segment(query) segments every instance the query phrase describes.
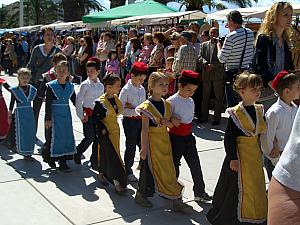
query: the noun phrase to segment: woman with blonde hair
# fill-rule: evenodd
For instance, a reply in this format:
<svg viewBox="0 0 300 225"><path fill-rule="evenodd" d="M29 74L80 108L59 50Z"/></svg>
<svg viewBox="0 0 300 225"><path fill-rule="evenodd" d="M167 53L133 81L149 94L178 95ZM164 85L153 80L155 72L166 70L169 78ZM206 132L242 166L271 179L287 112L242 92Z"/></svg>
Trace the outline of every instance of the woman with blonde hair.
<svg viewBox="0 0 300 225"><path fill-rule="evenodd" d="M258 32L256 43L256 50L253 64L255 73L261 75L266 88L262 89L262 94L260 100L263 104L266 111L272 104L276 102L277 98L271 88L271 82L278 73L283 70L290 71L294 69L294 68L290 47L291 25L292 19L293 9L289 2L278 2L273 4L266 14L263 22ZM274 167L268 158L264 157L264 165L269 175L274 168Z"/></svg>
<svg viewBox="0 0 300 225"><path fill-rule="evenodd" d="M276 74L282 70L290 71L294 69L291 52L289 47L290 43L293 9L290 3L286 2L275 2L271 7L266 13L265 17L258 32L255 49L256 48L255 56L253 65L255 65L254 72L261 75L263 79L265 84L270 83L276 75Z"/></svg>

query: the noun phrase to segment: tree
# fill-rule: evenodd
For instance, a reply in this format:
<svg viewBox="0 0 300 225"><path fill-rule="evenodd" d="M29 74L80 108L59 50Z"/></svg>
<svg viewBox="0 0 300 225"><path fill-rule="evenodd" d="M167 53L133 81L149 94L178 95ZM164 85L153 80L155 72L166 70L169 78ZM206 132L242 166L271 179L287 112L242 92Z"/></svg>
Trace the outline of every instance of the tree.
<svg viewBox="0 0 300 225"><path fill-rule="evenodd" d="M2 6L0 9L0 28L2 28L6 27L6 24L7 12L6 8Z"/></svg>
<svg viewBox="0 0 300 225"><path fill-rule="evenodd" d="M84 15L89 13L91 10L96 11L101 11L105 9L105 7L100 4L97 0L62 0L62 4L64 13L64 21L67 22L76 21L81 20Z"/></svg>
<svg viewBox="0 0 300 225"><path fill-rule="evenodd" d="M209 9L215 8L219 10L227 8L223 5L223 4L215 0L154 0L165 5L170 2L177 2L181 4L186 7L188 11L193 10L199 10L203 11L203 9L204 5L209 7ZM243 7L252 6L252 1L250 0L220 0L224 2L232 3L240 7ZM125 0L110 0L111 4L111 8L119 6L125 5ZM254 0L255 3L259 0Z"/></svg>
<svg viewBox="0 0 300 225"><path fill-rule="evenodd" d="M125 5L126 1L127 0L110 0L110 4L111 2L110 7L111 8L113 8Z"/></svg>
<svg viewBox="0 0 300 225"><path fill-rule="evenodd" d="M187 11L194 10L199 10L203 11L203 7L207 5L210 10L213 8L217 8L215 9L221 10L226 8L226 6L220 2L218 2L215 0L170 0L167 2L177 2L182 4L182 6L186 6ZM221 0L221 1L229 3L232 3L240 7L251 7L252 5L252 1L250 0ZM258 2L258 0L254 0L254 2Z"/></svg>

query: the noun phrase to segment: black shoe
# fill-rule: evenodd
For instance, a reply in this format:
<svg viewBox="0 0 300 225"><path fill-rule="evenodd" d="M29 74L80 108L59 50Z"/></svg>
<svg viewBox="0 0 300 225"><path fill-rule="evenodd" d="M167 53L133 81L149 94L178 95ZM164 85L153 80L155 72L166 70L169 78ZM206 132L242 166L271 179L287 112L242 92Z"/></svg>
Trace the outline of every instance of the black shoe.
<svg viewBox="0 0 300 225"><path fill-rule="evenodd" d="M71 167L70 169L66 163L62 163L61 165L60 163L59 169L61 172L66 173L71 173L72 172Z"/></svg>
<svg viewBox="0 0 300 225"><path fill-rule="evenodd" d="M135 202L141 206L146 208L150 208L153 207L152 203L145 197L143 197L141 193L138 191L137 190L135 198Z"/></svg>
<svg viewBox="0 0 300 225"><path fill-rule="evenodd" d="M213 121L212 124L214 126L220 125L220 120L215 120L217 121Z"/></svg>
<svg viewBox="0 0 300 225"><path fill-rule="evenodd" d="M76 153L74 156L74 161L77 165L81 165L81 154Z"/></svg>
<svg viewBox="0 0 300 225"><path fill-rule="evenodd" d="M107 180L106 179L103 174L97 174L97 178L100 183L104 186L109 186L109 184Z"/></svg>
<svg viewBox="0 0 300 225"><path fill-rule="evenodd" d="M197 123L199 123L199 124L208 122L208 120L198 119L197 118Z"/></svg>
<svg viewBox="0 0 300 225"><path fill-rule="evenodd" d="M51 161L49 163L48 161L48 165L53 169L56 169L56 165L55 161Z"/></svg>
<svg viewBox="0 0 300 225"><path fill-rule="evenodd" d="M210 203L212 200L212 196L208 195L205 191L203 194L199 196L195 196L195 199L194 200L199 203L201 202L204 203Z"/></svg>

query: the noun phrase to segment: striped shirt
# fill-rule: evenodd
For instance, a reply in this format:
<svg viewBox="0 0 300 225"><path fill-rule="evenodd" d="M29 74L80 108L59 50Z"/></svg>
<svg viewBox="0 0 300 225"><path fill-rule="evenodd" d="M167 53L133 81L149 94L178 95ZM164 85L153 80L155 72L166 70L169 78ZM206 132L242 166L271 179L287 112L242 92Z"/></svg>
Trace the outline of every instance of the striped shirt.
<svg viewBox="0 0 300 225"><path fill-rule="evenodd" d="M254 33L250 29L246 28L240 28L230 33L229 33L225 39L224 44L220 52L218 52L218 56L219 60L221 63L225 63L225 66L226 70L237 69L239 69L239 67L241 60L243 50L245 45L246 37L245 29L246 29L247 33L247 42L241 68L248 68L248 67L252 60L254 49Z"/></svg>

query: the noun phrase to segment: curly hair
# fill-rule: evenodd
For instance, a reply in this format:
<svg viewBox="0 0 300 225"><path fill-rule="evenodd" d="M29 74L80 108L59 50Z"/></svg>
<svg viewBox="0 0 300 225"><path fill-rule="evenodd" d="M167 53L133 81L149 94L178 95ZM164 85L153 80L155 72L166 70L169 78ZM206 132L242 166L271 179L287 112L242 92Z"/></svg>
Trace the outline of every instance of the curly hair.
<svg viewBox="0 0 300 225"><path fill-rule="evenodd" d="M293 10L293 8L291 4L287 2L275 2L271 7L266 13L263 21L258 32L257 38L260 34L264 34L266 35L270 38L273 38L275 35L275 31L274 24L276 24L278 15L283 11L287 9L289 9ZM290 28L286 28L283 33L283 37L286 42L289 43L290 43L291 34L292 32Z"/></svg>

